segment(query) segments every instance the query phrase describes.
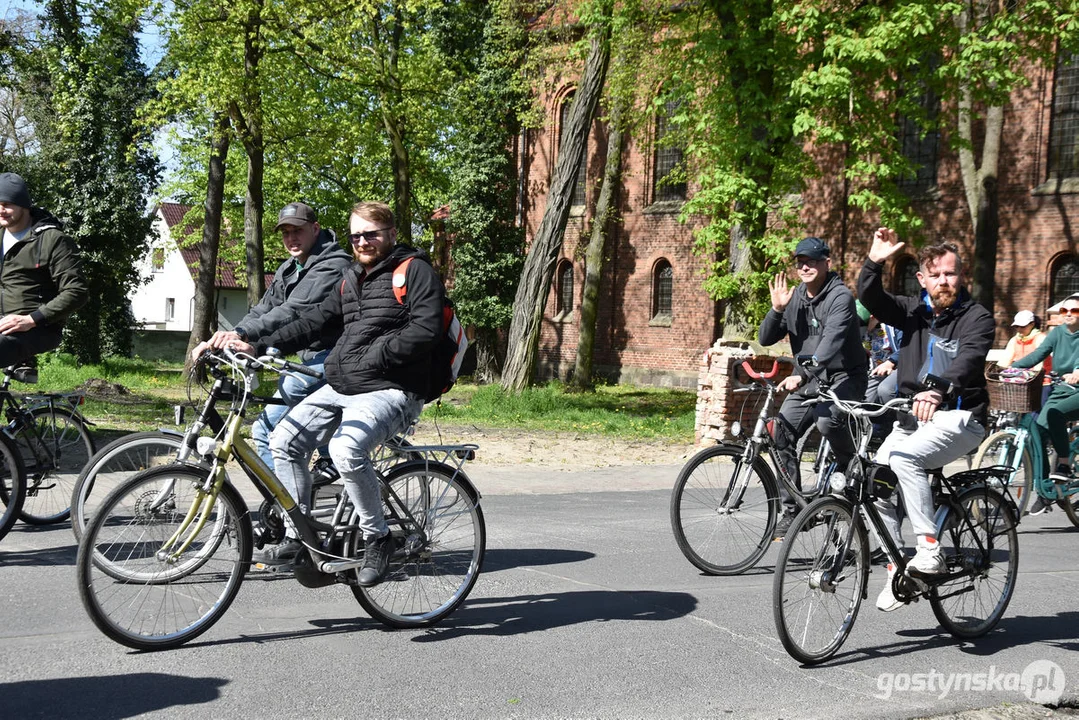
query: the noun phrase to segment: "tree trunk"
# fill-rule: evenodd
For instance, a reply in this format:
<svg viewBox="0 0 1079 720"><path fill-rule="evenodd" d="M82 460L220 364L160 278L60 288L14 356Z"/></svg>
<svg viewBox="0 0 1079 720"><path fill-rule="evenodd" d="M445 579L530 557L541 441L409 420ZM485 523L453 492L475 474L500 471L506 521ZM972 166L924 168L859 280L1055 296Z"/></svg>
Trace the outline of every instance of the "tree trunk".
<svg viewBox="0 0 1079 720"><path fill-rule="evenodd" d="M728 299L724 310L723 339L744 339L756 336L746 321L748 314L746 310L745 296L735 296ZM731 274L735 275L752 270L752 255L750 243L750 234L743 224L739 223L732 226L729 250L729 266Z"/></svg>
<svg viewBox="0 0 1079 720"><path fill-rule="evenodd" d="M207 192L204 207L204 220L199 250L200 258L194 298L192 331L185 359L185 372L191 372L190 352L196 345L210 337L213 323L216 316L215 287L217 261L219 248L227 153L230 142L230 121L227 113L218 113L215 117L208 168Z"/></svg>
<svg viewBox="0 0 1079 720"><path fill-rule="evenodd" d="M490 384L498 381L500 377L500 370L504 357L504 350L501 346L498 329L493 328L477 328L477 334L474 341L476 356L476 368L473 374L475 380L482 384Z"/></svg>
<svg viewBox="0 0 1079 720"><path fill-rule="evenodd" d="M603 270L605 244L610 229L616 223L617 193L621 177L623 141L623 121L624 113L621 97L613 102L608 131L607 152L601 188L597 204L590 240L585 253L585 275L581 302L577 352L571 385L582 390L593 390L593 365L599 294Z"/></svg>
<svg viewBox="0 0 1079 720"><path fill-rule="evenodd" d="M1003 106L986 107L984 121L985 125L980 164L975 156L974 141L974 107L971 88L965 82L961 88L958 106L957 131L962 143L959 150L959 164L972 225L973 236L975 243L973 257L964 259L972 282L971 293L974 300L993 312L995 303L994 295L996 266L999 241L998 182L1000 147L1004 120ZM968 8L955 17L958 26L964 35L973 21Z"/></svg>
<svg viewBox="0 0 1079 720"><path fill-rule="evenodd" d="M264 269L265 260L262 227L264 208L264 142L261 107L261 90L259 86L259 69L262 53L261 36L261 2L257 2L250 12L245 26L244 45L244 75L243 108L236 102L230 102L229 111L248 158L247 180L244 215L245 258L248 307L253 307L261 298L265 290Z"/></svg>
<svg viewBox="0 0 1079 720"><path fill-rule="evenodd" d="M529 250L515 298L509 334L507 359L503 370L502 385L506 391L517 392L530 385L535 368L541 325L552 276L562 243L579 165L584 159L587 136L596 106L604 84L609 57L610 22L606 22L592 39L580 86L573 100L567 129L563 137L556 162L554 177L541 224Z"/></svg>
<svg viewBox="0 0 1079 720"><path fill-rule="evenodd" d="M394 184L394 211L397 222L398 241L407 244L412 244L412 222L410 170L410 159L406 140L407 130L405 117L401 114L402 102L402 93L398 62L403 30L400 20L401 11L396 2L392 6L392 24L389 30L388 44L382 44L381 19L377 14L372 27L377 46L383 47L384 52L377 55L381 71L380 96L381 115L391 148L391 166Z"/></svg>

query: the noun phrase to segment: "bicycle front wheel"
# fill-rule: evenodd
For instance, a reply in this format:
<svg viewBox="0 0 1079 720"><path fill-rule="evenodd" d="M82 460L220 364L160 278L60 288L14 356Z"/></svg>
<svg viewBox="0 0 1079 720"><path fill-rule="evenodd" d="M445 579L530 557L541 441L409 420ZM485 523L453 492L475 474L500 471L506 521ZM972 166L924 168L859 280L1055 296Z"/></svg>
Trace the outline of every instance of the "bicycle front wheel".
<svg viewBox="0 0 1079 720"><path fill-rule="evenodd" d="M79 547L76 568L81 601L96 626L112 640L141 651L176 647L204 633L222 616L236 596L252 557L252 529L246 505L235 489L226 483L208 512L213 513L177 557L178 543L167 549L164 544L175 535L194 504L208 500L198 488L206 473L181 466L169 466L138 473L111 491L90 521ZM181 536L181 542L193 533L197 520Z"/></svg>
<svg viewBox="0 0 1079 720"><path fill-rule="evenodd" d="M734 575L745 571L757 563L770 546L779 506L779 496L775 481L767 465L760 456L755 456L749 464L743 460L744 448L728 445L718 445L698 452L680 471L673 490L670 507L670 517L675 540L683 554L694 566L709 575Z"/></svg>
<svg viewBox="0 0 1079 720"><path fill-rule="evenodd" d="M480 573L485 552L486 530L478 493L463 473L450 466L420 460L397 464L385 477L385 485L393 491L389 501L400 516L406 508L418 526L413 527L407 519L401 523L391 522L392 514L386 513L396 546L384 581L372 587L351 586L359 603L371 617L391 627L406 628L430 626L452 613L468 596ZM350 555L359 556L363 551L358 532L351 539Z"/></svg>
<svg viewBox="0 0 1079 720"><path fill-rule="evenodd" d="M850 502L832 497L823 497L811 503L795 517L780 550L773 585L773 609L777 632L784 647L791 656L805 664L817 664L833 656L846 640L856 619L867 583L869 568L869 546L865 528L857 521ZM845 543L849 548L843 553Z"/></svg>
<svg viewBox="0 0 1079 720"><path fill-rule="evenodd" d="M27 472L27 494L20 518L30 524L50 524L65 521L70 513L70 500L76 480L94 451L94 443L84 423L72 410L43 406L32 410L18 422L14 437Z"/></svg>
<svg viewBox="0 0 1079 720"><path fill-rule="evenodd" d="M1009 504L1000 493L984 488L972 488L960 493L953 508L946 514L938 539L947 567L949 579L933 586L930 595L931 608L941 625L954 636L962 638L975 638L986 634L997 624L1007 607L1014 592L1018 569L1018 541L1015 516Z"/></svg>
<svg viewBox="0 0 1079 720"><path fill-rule="evenodd" d="M1011 467L1013 471L1007 483L1007 489L1015 503L1020 518L1031 500L1033 492L1033 463L1028 445L1023 447L1021 453L1017 441L1019 436L1014 432L1004 430L993 433L982 442L974 457L972 468L979 468L997 465Z"/></svg>
<svg viewBox="0 0 1079 720"><path fill-rule="evenodd" d="M25 499L26 487L26 476L19 453L13 442L5 435L0 432L0 540L5 536L17 520Z"/></svg>
<svg viewBox="0 0 1079 720"><path fill-rule="evenodd" d="M89 519L106 496L122 482L138 472L174 462L183 441L182 436L156 431L135 433L119 438L103 448L90 459L75 482L70 499L72 529L77 540L81 539Z"/></svg>

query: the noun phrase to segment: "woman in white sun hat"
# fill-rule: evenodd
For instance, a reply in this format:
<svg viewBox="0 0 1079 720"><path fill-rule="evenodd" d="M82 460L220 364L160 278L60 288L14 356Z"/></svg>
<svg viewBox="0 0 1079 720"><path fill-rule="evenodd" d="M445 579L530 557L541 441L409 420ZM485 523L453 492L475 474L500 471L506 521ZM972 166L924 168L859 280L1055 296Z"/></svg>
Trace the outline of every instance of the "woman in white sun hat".
<svg viewBox="0 0 1079 720"><path fill-rule="evenodd" d="M1015 361L1025 356L1041 345L1047 335L1036 327L1036 318L1030 310L1022 310L1017 312L1011 325L1016 329L1016 333L1008 342L1003 354L998 363L1002 367L1009 367ZM1034 369L1040 369L1040 365Z"/></svg>

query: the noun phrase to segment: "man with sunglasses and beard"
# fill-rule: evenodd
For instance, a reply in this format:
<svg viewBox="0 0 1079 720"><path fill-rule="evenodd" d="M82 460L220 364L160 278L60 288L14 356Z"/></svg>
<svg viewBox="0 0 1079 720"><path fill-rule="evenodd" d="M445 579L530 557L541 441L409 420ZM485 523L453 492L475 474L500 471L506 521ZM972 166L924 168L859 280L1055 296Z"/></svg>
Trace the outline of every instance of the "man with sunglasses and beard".
<svg viewBox="0 0 1079 720"><path fill-rule="evenodd" d="M988 310L973 301L963 286L962 262L957 247L949 243L929 245L920 249L917 278L923 289L919 297L895 296L883 290L882 266L904 246L893 229L878 228L858 280L859 300L882 322L902 331L898 376L898 395L913 398L911 413L902 415L880 447L875 462L889 466L897 477L907 514L917 539L917 552L907 567L912 578L938 575L947 571L936 535L933 498L927 471L953 461L977 448L984 436L988 403L984 364L995 334L995 322ZM896 507L890 497L876 502L880 514L897 545L903 547ZM902 606L891 591L896 566L888 564L888 581L877 600L877 608L888 613Z"/></svg>
<svg viewBox="0 0 1079 720"><path fill-rule="evenodd" d="M1069 422L1079 418L1079 294L1073 294L1064 300L1059 311L1062 315L1063 323L1052 328L1040 346L1010 365L1014 368L1032 368L1051 356L1053 369L1062 375L1063 382L1055 384L1037 419L1037 425L1044 446L1051 442L1057 454L1056 466L1050 475L1052 479L1066 482L1074 479L1070 462ZM1038 515L1052 508L1039 496L1030 508L1028 514Z"/></svg>

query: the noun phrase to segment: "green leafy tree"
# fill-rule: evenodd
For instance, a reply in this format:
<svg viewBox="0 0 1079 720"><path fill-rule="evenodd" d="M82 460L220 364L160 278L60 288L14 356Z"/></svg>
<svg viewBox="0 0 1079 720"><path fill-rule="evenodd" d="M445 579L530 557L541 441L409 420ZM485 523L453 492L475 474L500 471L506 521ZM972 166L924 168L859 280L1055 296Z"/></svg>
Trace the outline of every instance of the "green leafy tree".
<svg viewBox="0 0 1079 720"><path fill-rule="evenodd" d="M1058 44L1074 45L1079 23L1075 0L969 0L962 2L905 1L896 3L830 4L803 2L790 4L780 17L806 47L811 60L791 89L802 101L795 128L818 141L847 148L846 176L855 188L850 201L860 208L880 211L884 223L898 226L916 240L921 222L897 183L917 171L898 141L900 122L914 122L922 133L940 132L958 157L974 249L973 294L985 307L993 308L995 267L999 237L997 182L1006 106L1015 90L1029 83L1031 65L1051 63ZM939 100L939 113L925 105L926 96Z"/></svg>
<svg viewBox="0 0 1079 720"><path fill-rule="evenodd" d="M486 381L496 380L501 369L499 331L508 325L512 314L513 289L520 275L523 259L524 233L515 223L517 189L514 140L520 129L519 117L527 106L528 94L520 71L527 45L526 30L509 2L483 3L474 26L483 28L474 69L467 66L467 60L462 60L461 80L455 88L455 106L461 119L451 173L450 214L447 225L455 268L452 295L463 323L476 328L477 378Z"/></svg>
<svg viewBox="0 0 1079 720"><path fill-rule="evenodd" d="M22 99L24 112L33 126L37 150L24 153L18 168L25 172L34 190L35 203L48 208L66 222L68 231L82 251L91 298L85 307L68 320L63 347L84 362L98 362L104 354L130 353L132 319L126 295L140 282L134 265L146 250L152 219L147 211L147 200L158 180L159 170L148 132L136 121L139 110L153 94L147 71L139 59L137 4L122 2L77 3L72 0L51 0L43 4L39 31L9 46L16 80L12 84Z"/></svg>

